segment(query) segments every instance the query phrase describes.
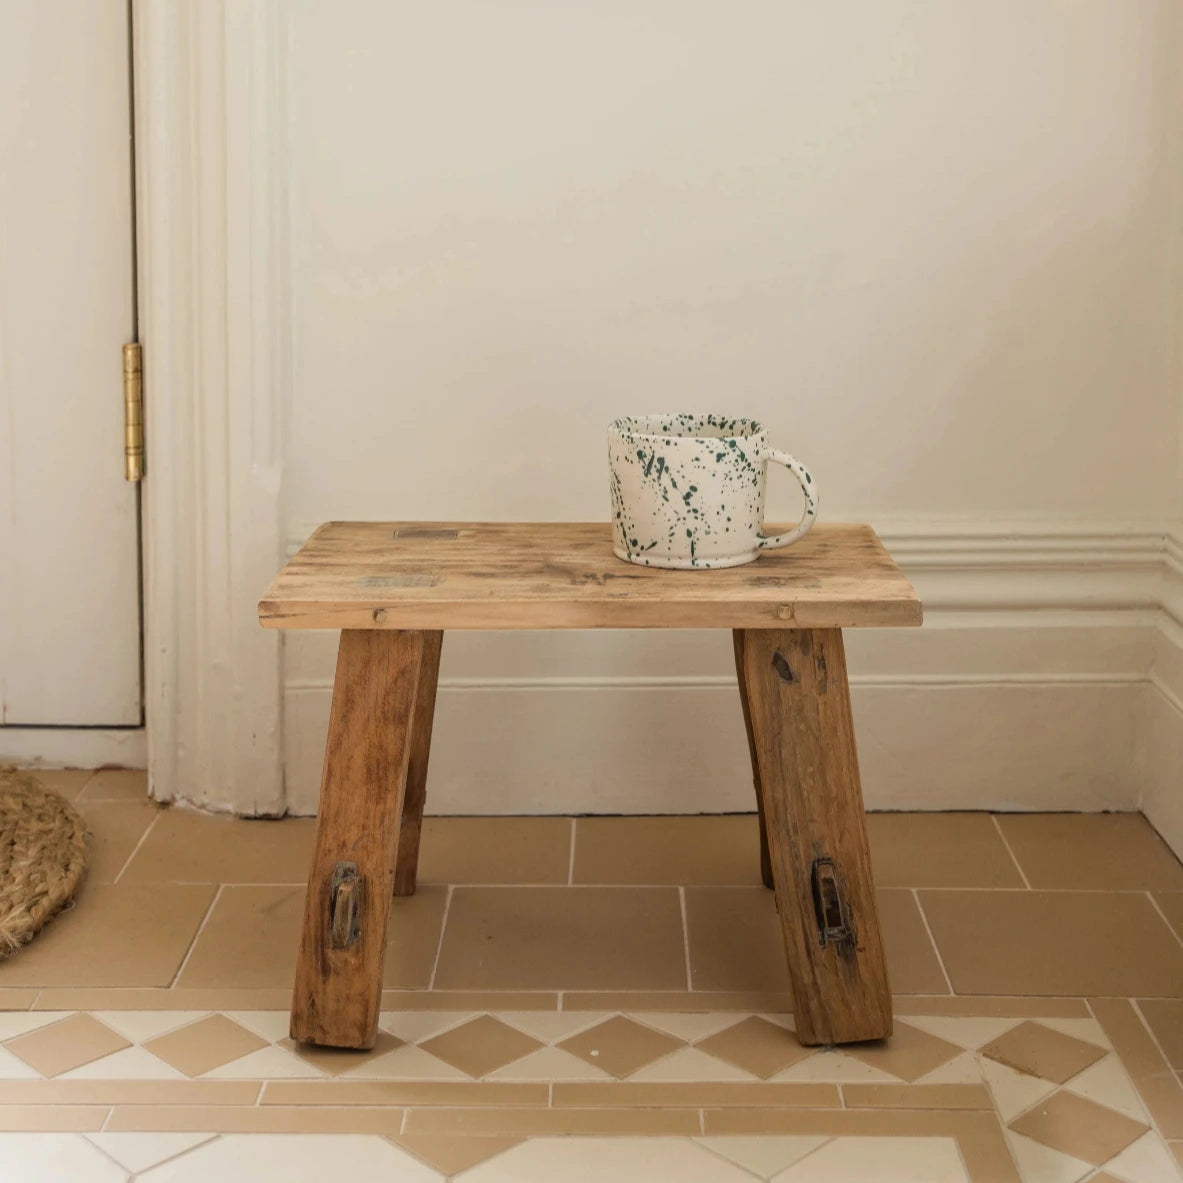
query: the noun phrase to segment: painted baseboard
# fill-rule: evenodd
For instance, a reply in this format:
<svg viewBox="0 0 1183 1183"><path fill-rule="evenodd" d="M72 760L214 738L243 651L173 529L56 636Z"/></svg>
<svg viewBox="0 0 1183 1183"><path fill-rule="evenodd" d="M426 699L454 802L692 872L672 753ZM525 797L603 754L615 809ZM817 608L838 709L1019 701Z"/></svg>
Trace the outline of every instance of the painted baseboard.
<svg viewBox="0 0 1183 1183"><path fill-rule="evenodd" d="M0 764L11 763L27 767L60 768L120 767L142 769L148 766L145 728L119 729L53 727L27 728L0 726Z"/></svg>
<svg viewBox="0 0 1183 1183"><path fill-rule="evenodd" d="M926 602L926 625L920 630L851 630L847 637L860 758L868 807L879 809L1131 809L1140 806L1151 760L1145 730L1159 692L1151 676L1161 657L1170 534L1160 523L955 522L878 522L881 533ZM451 634L445 644L427 808L435 813L649 813L751 809L750 771L726 633L601 633ZM288 809L297 813L314 812L331 690L334 634L292 634L285 640L284 747Z"/></svg>
<svg viewBox="0 0 1183 1183"><path fill-rule="evenodd" d="M1164 557L1162 610L1150 673L1149 690L1140 724L1140 771L1142 783L1141 806L1147 817L1178 855L1183 858L1183 540L1178 532L1168 536Z"/></svg>

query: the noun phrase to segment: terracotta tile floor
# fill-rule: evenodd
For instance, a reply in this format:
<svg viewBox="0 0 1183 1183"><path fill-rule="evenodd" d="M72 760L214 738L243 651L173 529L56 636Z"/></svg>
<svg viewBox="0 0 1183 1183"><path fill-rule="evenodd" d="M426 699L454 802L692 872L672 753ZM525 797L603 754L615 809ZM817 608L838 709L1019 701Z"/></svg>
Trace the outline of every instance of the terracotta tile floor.
<svg viewBox="0 0 1183 1183"><path fill-rule="evenodd" d="M368 1054L305 1048L287 1038L287 1010L312 827L308 820L244 821L159 809L145 802L142 775L106 772L44 775L79 804L93 833L92 869L75 906L0 970L0 1180L317 1181L333 1176L473 1183L697 1183L903 1183L1154 1183L1183 1180L1183 869L1140 816L873 815L869 823L896 1006L896 1035L882 1043L809 1050L796 1042L773 897L759 885L755 818L430 819L424 830L420 892L393 904L379 1042Z"/></svg>

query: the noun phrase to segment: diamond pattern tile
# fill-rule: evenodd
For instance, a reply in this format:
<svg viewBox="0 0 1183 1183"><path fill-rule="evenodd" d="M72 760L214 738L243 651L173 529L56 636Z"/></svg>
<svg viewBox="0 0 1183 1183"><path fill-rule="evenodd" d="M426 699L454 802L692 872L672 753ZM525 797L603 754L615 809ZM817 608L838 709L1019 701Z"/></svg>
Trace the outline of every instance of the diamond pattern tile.
<svg viewBox="0 0 1183 1183"><path fill-rule="evenodd" d="M350 1049L340 1049L300 1043L288 1037L281 1040L279 1045L292 1052L302 1060L331 1076L337 1076L362 1066L376 1058L403 1046L404 1041L385 1031L379 1030L373 1049L362 1051Z"/></svg>
<svg viewBox="0 0 1183 1183"><path fill-rule="evenodd" d="M893 1035L885 1040L846 1046L842 1049L845 1054L869 1066L909 1082L914 1081L960 1055L963 1048L897 1019Z"/></svg>
<svg viewBox="0 0 1183 1183"><path fill-rule="evenodd" d="M750 1016L742 1021L700 1041L695 1045L699 1050L764 1079L813 1054L817 1049L802 1046L793 1032L757 1016Z"/></svg>
<svg viewBox="0 0 1183 1183"><path fill-rule="evenodd" d="M1097 1165L1107 1162L1144 1134L1148 1128L1146 1124L1132 1119L1109 1108L1061 1089L1009 1125L1013 1131L1060 1152Z"/></svg>
<svg viewBox="0 0 1183 1183"><path fill-rule="evenodd" d="M479 1078L521 1058L543 1046L542 1042L487 1014L422 1042L419 1046L431 1054L475 1078Z"/></svg>
<svg viewBox="0 0 1183 1183"><path fill-rule="evenodd" d="M89 1014L80 1013L8 1040L4 1047L46 1078L56 1076L131 1046L128 1040Z"/></svg>
<svg viewBox="0 0 1183 1183"><path fill-rule="evenodd" d="M1022 1023L980 1049L983 1055L1024 1073L1062 1084L1105 1056L1105 1049L1050 1028L1036 1021L1029 1020Z"/></svg>
<svg viewBox="0 0 1183 1183"><path fill-rule="evenodd" d="M196 1022L172 1031L147 1042L142 1046L189 1077L195 1077L267 1046L267 1042L251 1031L221 1014L213 1014Z"/></svg>
<svg viewBox="0 0 1183 1183"><path fill-rule="evenodd" d="M618 1078L624 1078L641 1068L685 1045L683 1041L620 1016L615 1016L562 1042L558 1046L585 1061Z"/></svg>

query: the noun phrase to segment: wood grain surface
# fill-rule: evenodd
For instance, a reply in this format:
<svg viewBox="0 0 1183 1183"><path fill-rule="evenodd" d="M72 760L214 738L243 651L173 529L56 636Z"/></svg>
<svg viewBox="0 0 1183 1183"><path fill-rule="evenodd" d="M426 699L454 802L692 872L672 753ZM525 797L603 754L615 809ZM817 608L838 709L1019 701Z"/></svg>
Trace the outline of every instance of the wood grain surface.
<svg viewBox="0 0 1183 1183"><path fill-rule="evenodd" d="M349 629L341 634L312 863L308 882L291 1017L291 1036L300 1041L338 1047L371 1048L376 1038L386 938L418 683L423 662L423 634ZM345 947L335 947L331 895L335 870L351 863L356 869L356 939Z"/></svg>
<svg viewBox="0 0 1183 1183"><path fill-rule="evenodd" d="M886 1037L892 1030L892 1005L873 883L842 638L838 630L747 630L740 645L753 742L756 753L769 852L794 1001L795 1026L801 1042L808 1045L850 1042ZM837 889L836 910L849 938L822 939L818 893L819 873L826 872Z"/></svg>
<svg viewBox="0 0 1183 1183"><path fill-rule="evenodd" d="M681 628L830 628L921 624L922 608L916 593L869 525L820 524L800 542L783 550L767 551L749 565L719 570L668 570L635 566L614 557L608 523L421 523L335 522L321 526L275 579L258 604L261 624L274 628L417 629Z"/></svg>

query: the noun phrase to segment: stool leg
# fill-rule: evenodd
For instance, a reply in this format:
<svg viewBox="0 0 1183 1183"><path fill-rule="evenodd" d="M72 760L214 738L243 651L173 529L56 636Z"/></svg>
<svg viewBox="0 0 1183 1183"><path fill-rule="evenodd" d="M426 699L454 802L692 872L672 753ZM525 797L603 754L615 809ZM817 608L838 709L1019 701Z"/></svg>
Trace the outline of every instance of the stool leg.
<svg viewBox="0 0 1183 1183"><path fill-rule="evenodd" d="M745 630L742 662L764 806L771 862L792 987L797 1034L804 1045L840 1043L886 1037L892 1030L891 998L874 891L842 638L840 630Z"/></svg>
<svg viewBox="0 0 1183 1183"><path fill-rule="evenodd" d="M344 630L340 641L311 870L309 876L291 1016L291 1036L299 1041L339 1047L371 1048L376 1038L394 864L410 748L410 736L424 642L422 633L373 630Z"/></svg>
<svg viewBox="0 0 1183 1183"><path fill-rule="evenodd" d="M423 632L423 648L412 728L410 751L394 876L394 896L410 896L415 892L420 839L425 802L427 773L443 635L442 631Z"/></svg>
<svg viewBox="0 0 1183 1183"><path fill-rule="evenodd" d="M761 787L759 763L753 734L751 716L743 664L744 644L744 630L733 629L733 643L739 693L748 741L758 813L761 877L765 887L774 888L768 844L764 803Z"/></svg>

